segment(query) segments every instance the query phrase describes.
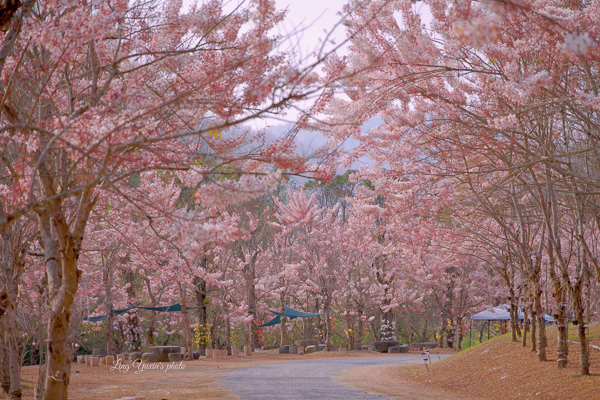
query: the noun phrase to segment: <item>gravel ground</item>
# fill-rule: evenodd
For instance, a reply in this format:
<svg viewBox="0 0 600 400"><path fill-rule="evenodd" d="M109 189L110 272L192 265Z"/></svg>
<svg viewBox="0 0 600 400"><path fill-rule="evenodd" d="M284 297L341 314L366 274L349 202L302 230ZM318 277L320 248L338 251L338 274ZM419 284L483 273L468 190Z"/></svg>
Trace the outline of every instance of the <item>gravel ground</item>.
<svg viewBox="0 0 600 400"><path fill-rule="evenodd" d="M257 366L233 371L226 376L223 381L225 388L231 390L233 394L244 399L262 399L267 398L292 399L380 399L385 396L370 394L350 387L339 382L336 378L346 370L374 365L397 364L409 364L422 363L421 355L390 355L386 357L371 357L348 359L331 359L313 360ZM441 355L443 359L450 355Z"/></svg>

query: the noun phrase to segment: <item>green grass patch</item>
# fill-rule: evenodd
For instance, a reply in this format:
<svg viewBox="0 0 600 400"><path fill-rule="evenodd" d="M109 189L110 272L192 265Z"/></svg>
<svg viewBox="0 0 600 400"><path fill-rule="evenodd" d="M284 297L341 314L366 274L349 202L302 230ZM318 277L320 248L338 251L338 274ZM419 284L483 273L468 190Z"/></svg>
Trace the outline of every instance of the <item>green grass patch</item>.
<svg viewBox="0 0 600 400"><path fill-rule="evenodd" d="M600 331L598 325L592 325L586 329L586 335L588 339L600 339ZM568 329L568 339L571 340L578 341L579 339L578 329L578 325L569 324Z"/></svg>

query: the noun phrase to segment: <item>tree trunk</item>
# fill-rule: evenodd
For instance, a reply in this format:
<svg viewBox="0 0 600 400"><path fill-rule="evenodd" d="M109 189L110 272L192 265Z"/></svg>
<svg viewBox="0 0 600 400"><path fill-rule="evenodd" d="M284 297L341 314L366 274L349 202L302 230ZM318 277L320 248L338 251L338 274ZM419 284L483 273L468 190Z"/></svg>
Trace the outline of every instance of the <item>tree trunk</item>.
<svg viewBox="0 0 600 400"><path fill-rule="evenodd" d="M0 351L0 386L5 394L8 394L10 391L10 384L9 361L7 355L8 352L3 349L8 348L7 339L6 329L0 318L0 347L3 351Z"/></svg>
<svg viewBox="0 0 600 400"><path fill-rule="evenodd" d="M580 344L580 371L581 375L589 375L590 371L589 348L589 344L586 331L585 319L584 314L585 310L582 295L582 284L584 279L580 279L572 290L573 305L578 326L578 333ZM582 274L586 275L585 270ZM584 266L584 268L588 266Z"/></svg>
<svg viewBox="0 0 600 400"><path fill-rule="evenodd" d="M199 325L206 327L207 321L207 308L206 304L207 292L206 281L200 278L195 278L194 282L195 288L195 294L198 312L198 321ZM205 354L206 347L205 343L198 346L201 354ZM205 257L202 260L202 266L205 270L207 261Z"/></svg>
<svg viewBox="0 0 600 400"><path fill-rule="evenodd" d="M526 308L524 308L523 311L524 314L523 325L522 347L526 347L527 345L527 335L529 331L529 322L530 314Z"/></svg>
<svg viewBox="0 0 600 400"><path fill-rule="evenodd" d="M106 343L107 355L115 355L114 331L113 324L114 323L112 290L113 284L113 271L112 266L110 261L106 263L104 260L105 258L103 253L102 255L104 267L104 281L105 285L104 289L106 294L106 300L107 318Z"/></svg>
<svg viewBox="0 0 600 400"><path fill-rule="evenodd" d="M11 264L9 246L9 235L7 229L2 232L3 246L3 267L6 295L5 308L4 313L1 317L6 335L5 346L8 362L8 373L10 380L10 388L8 393L12 399L21 399L20 363L17 334L18 330L16 318L16 305L17 295L13 277L13 268ZM3 206L0 202L2 217L4 217L4 211Z"/></svg>
<svg viewBox="0 0 600 400"><path fill-rule="evenodd" d="M557 328L557 338L558 342L557 351L557 364L558 368L566 368L567 366L569 349L568 351L568 340L566 314L566 308L563 301L557 308L557 313L555 316Z"/></svg>
<svg viewBox="0 0 600 400"><path fill-rule="evenodd" d="M557 368L566 368L568 359L568 340L566 322L566 292L556 273L554 251L551 240L548 238L548 250L549 264L548 269L554 288L553 297L555 298L557 305L556 312L554 316L557 327Z"/></svg>
<svg viewBox="0 0 600 400"><path fill-rule="evenodd" d="M193 360L193 356L192 339L190 327L190 321L187 308L187 291L184 285L179 282L180 295L182 299L182 308L183 320L185 339L185 343L187 358L187 360Z"/></svg>
<svg viewBox="0 0 600 400"><path fill-rule="evenodd" d="M37 386L38 396L34 400L42 399L43 397L44 390L46 378L46 369L45 365L46 361L46 356L44 350L45 337L43 325L39 324L37 336L38 338L39 359L38 374L38 379ZM47 303L40 299L40 303L48 304Z"/></svg>
<svg viewBox="0 0 600 400"><path fill-rule="evenodd" d="M64 292L57 295L52 305L48 328L47 362L46 367L46 380L44 394L44 399L67 399L67 391L69 382L71 363L71 350L68 344L70 312L66 311L67 308L65 298L67 297Z"/></svg>
<svg viewBox="0 0 600 400"><path fill-rule="evenodd" d="M280 332L281 340L280 342L282 346L288 344L287 325L287 317L281 317ZM282 313L285 307L285 295L282 291L280 294L280 300Z"/></svg>
<svg viewBox="0 0 600 400"><path fill-rule="evenodd" d="M442 315L441 319L440 330L439 330L437 339L438 341L438 347L443 349L444 345L444 338L446 331L446 329L447 325L444 317Z"/></svg>
<svg viewBox="0 0 600 400"><path fill-rule="evenodd" d="M539 289L534 289L535 296L534 299L535 304L536 314L538 324L538 345L537 352L539 361L547 361L547 338L546 333L545 320L543 310L541 304L541 296L542 292L541 288Z"/></svg>
<svg viewBox="0 0 600 400"><path fill-rule="evenodd" d="M315 318L317 333L316 331L317 341L318 339L321 344L323 340L323 318L319 317ZM320 310L320 303L318 298L316 298L315 301L315 310Z"/></svg>
<svg viewBox="0 0 600 400"><path fill-rule="evenodd" d="M259 326L256 319L257 317L256 307L251 307L248 312L252 319L250 323L249 341L250 347L251 345L252 350L259 347L258 333L255 326ZM254 290L248 289L249 298L254 298Z"/></svg>
<svg viewBox="0 0 600 400"><path fill-rule="evenodd" d="M531 322L530 320L531 328L531 340L532 344L531 351L536 352L537 350L537 340L536 336L537 322L537 314L536 312L533 308L530 313L531 317Z"/></svg>
<svg viewBox="0 0 600 400"><path fill-rule="evenodd" d="M445 322L447 323L446 330L446 335L445 333L446 339L447 347L453 349L454 347L454 341L456 329L457 328L452 326L453 321L452 318L448 318Z"/></svg>
<svg viewBox="0 0 600 400"><path fill-rule="evenodd" d="M71 367L71 350L69 342L69 331L70 309L78 289L78 282L81 272L77 267L77 262L83 237L90 213L98 197L92 196L93 186L89 186L77 199L76 212L68 221L63 212L63 206L61 198L56 198L37 210L39 221L39 230L45 258L49 308L49 314L46 361L46 375L44 391L44 399L60 400L66 399ZM56 195L54 174L50 170L46 160L42 160L39 165L39 178L43 188L44 195L48 200ZM42 147L48 144L43 143Z"/></svg>
<svg viewBox="0 0 600 400"><path fill-rule="evenodd" d="M154 335L155 331L157 315L157 311L151 311L151 316L148 330L147 335L147 340L148 346L155 346L155 339ZM151 303L151 307L157 307L158 303L156 298L152 290L150 279L146 277L145 281L148 293Z"/></svg>
<svg viewBox="0 0 600 400"><path fill-rule="evenodd" d="M578 324L578 334L580 342L580 369L581 375L589 375L590 371L589 348L589 344L586 331L585 306L583 297L584 291L584 286L587 286L589 290L590 280L589 265L586 252L583 247L587 247L584 240L584 207L582 202L578 200L578 236L580 239L579 254L580 252L580 264L577 270L579 273L579 278L572 289L572 293L573 305ZM580 200L580 195L578 197L575 189L575 199ZM589 299L589 291L588 292L588 301Z"/></svg>
<svg viewBox="0 0 600 400"><path fill-rule="evenodd" d="M509 290L510 314L510 321L512 341L514 342L518 342L517 332L518 328L518 307L514 287L514 274L509 273L509 257L504 262L501 270L501 274Z"/></svg>
<svg viewBox="0 0 600 400"><path fill-rule="evenodd" d="M281 345L283 346L288 344L287 325L287 317L283 316L284 317L281 317L280 331L281 339Z"/></svg>
<svg viewBox="0 0 600 400"><path fill-rule="evenodd" d="M224 321L226 325L226 349L227 355L232 355L232 351L231 350L232 347L231 342L232 344L231 335L231 325L229 317L226 317Z"/></svg>
<svg viewBox="0 0 600 400"><path fill-rule="evenodd" d="M518 308L516 304L516 298L514 288L511 284L510 291L510 321L512 341L514 342L518 342L517 332L518 328Z"/></svg>
<svg viewBox="0 0 600 400"><path fill-rule="evenodd" d="M69 332L70 310L74 297L77 291L79 271L72 273L63 273L60 285L55 278L59 276L60 270L56 259L52 260L52 254L56 255L56 248L46 253L46 263L49 275L54 275L49 281L50 312L47 335L46 364L46 379L44 391L44 399L67 399L67 391L69 383L71 364L71 349L69 343ZM61 252L62 256L63 271L76 270L75 258L71 248Z"/></svg>
<svg viewBox="0 0 600 400"><path fill-rule="evenodd" d="M352 331L353 325L352 327L351 317L349 313L350 312L346 312L344 316L345 328L345 346L346 350L353 350L354 344L354 335L357 331Z"/></svg>
<svg viewBox="0 0 600 400"><path fill-rule="evenodd" d="M6 348L8 357L8 371L10 379L10 389L8 393L11 399L21 399L22 393L21 389L20 366L20 361L18 343L18 339L16 335L18 331L15 315L14 305L11 310L10 307L3 317L3 323L5 326L5 331L7 334Z"/></svg>
<svg viewBox="0 0 600 400"><path fill-rule="evenodd" d="M324 321L322 335L323 339L323 343L328 346L331 344L330 332L331 328L330 302L328 295L324 293L323 309L324 315Z"/></svg>
<svg viewBox="0 0 600 400"><path fill-rule="evenodd" d="M126 329L126 335L129 336L126 343L129 345L130 351L140 351L142 347L142 337L139 317L135 308L131 310L127 311L128 315ZM124 274L124 282L130 284L126 291L128 298L127 302L130 306L136 303L136 296L134 282L135 284L135 278L134 273L130 270L126 270ZM167 341L170 339L167 336Z"/></svg>
<svg viewBox="0 0 600 400"><path fill-rule="evenodd" d="M379 334L379 332L376 328L376 321L374 320L370 322L370 327L372 331L373 335L375 341L379 341L381 338Z"/></svg>
<svg viewBox="0 0 600 400"><path fill-rule="evenodd" d="M456 317L456 325L455 332L457 332L457 338L458 336L457 345L457 350L462 350L462 339L463 341L462 329L460 328L462 324L462 318L460 317Z"/></svg>
<svg viewBox="0 0 600 400"><path fill-rule="evenodd" d="M255 264L256 259L259 253L255 253L251 258L249 263L245 266L245 274L247 289L248 310L248 314L251 318L249 340L252 351L259 346L257 332L255 328L258 324L256 323L258 315L257 308L257 304L255 286L256 277Z"/></svg>
<svg viewBox="0 0 600 400"><path fill-rule="evenodd" d="M453 349L454 349L454 331L452 330L448 331L447 330L446 337L447 347Z"/></svg>
<svg viewBox="0 0 600 400"><path fill-rule="evenodd" d="M154 336L156 321L157 312L153 311L151 311L151 315L147 336L147 340L148 346L153 346L155 345Z"/></svg>
<svg viewBox="0 0 600 400"><path fill-rule="evenodd" d="M580 371L581 375L590 375L589 347L589 343L587 338L584 318L582 312L576 312L577 316L578 324L578 333L580 344Z"/></svg>
<svg viewBox="0 0 600 400"><path fill-rule="evenodd" d="M357 313L357 328L356 337L354 345L352 349L360 350L362 349L363 335L363 329L365 329L364 324L365 326L365 321L363 320L364 314L362 308L359 308L358 312Z"/></svg>
<svg viewBox="0 0 600 400"><path fill-rule="evenodd" d="M52 237L52 231L50 227L50 218L45 214L40 214L40 231L44 247L48 285L48 293L50 309L47 331L46 370L46 378L44 390L44 399L60 400L66 399L71 367L71 349L68 342L69 334L70 309L78 286L79 271L76 266L76 257L72 242L68 237L62 240L60 251L58 247L59 242Z"/></svg>

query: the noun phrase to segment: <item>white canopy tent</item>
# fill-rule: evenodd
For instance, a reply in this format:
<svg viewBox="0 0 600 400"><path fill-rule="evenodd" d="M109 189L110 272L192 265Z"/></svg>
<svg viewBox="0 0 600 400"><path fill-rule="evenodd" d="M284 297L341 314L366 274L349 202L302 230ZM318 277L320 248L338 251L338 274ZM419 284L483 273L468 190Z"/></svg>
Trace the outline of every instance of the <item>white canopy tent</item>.
<svg viewBox="0 0 600 400"><path fill-rule="evenodd" d="M506 305L501 305L503 306L494 307L471 316L471 320L488 321L488 340L490 335L490 321L510 321L510 306ZM548 324L554 322L554 318L548 314L544 314L545 323ZM524 314L522 310L518 310L518 319L522 321L524 318ZM471 326L469 330L470 340L471 338L472 321Z"/></svg>
<svg viewBox="0 0 600 400"><path fill-rule="evenodd" d="M503 306L494 307L491 309L485 310L479 313L472 315L471 318L473 320L498 321L510 320L510 307L507 305L501 305ZM553 322L554 318L548 314L544 314L546 324ZM518 318L522 321L524 318L524 314L522 310L518 310Z"/></svg>

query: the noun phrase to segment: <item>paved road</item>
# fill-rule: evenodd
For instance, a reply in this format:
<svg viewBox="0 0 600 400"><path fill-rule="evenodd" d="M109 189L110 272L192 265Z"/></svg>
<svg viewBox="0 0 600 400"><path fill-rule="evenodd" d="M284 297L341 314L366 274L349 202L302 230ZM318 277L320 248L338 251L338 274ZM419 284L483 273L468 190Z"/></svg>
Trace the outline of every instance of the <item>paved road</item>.
<svg viewBox="0 0 600 400"><path fill-rule="evenodd" d="M396 364L423 362L420 355L391 355L384 357L374 357L312 360L286 363L271 364L237 370L229 374L225 380L225 386L244 399L263 399L267 398L288 399L379 399L383 397L372 395L368 395L364 392L357 390L336 382L332 379L347 369L371 365ZM441 355L442 359L449 355Z"/></svg>

